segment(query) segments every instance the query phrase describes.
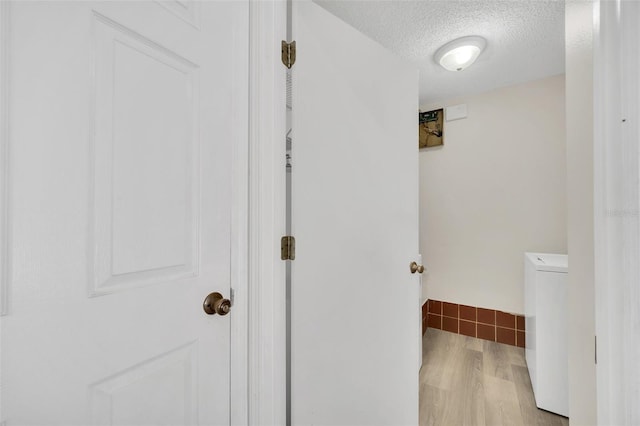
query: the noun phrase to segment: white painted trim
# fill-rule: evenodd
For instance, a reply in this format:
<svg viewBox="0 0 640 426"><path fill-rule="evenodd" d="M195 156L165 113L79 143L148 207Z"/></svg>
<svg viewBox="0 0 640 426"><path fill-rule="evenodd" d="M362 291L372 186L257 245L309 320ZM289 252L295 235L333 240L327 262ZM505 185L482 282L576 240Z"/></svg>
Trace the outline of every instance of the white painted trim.
<svg viewBox="0 0 640 426"><path fill-rule="evenodd" d="M264 425L286 425L286 320L285 263L280 260L279 246L281 237L285 232L285 210L286 174L285 170L286 102L286 69L280 61L280 42L286 38L286 2L282 0L265 1L251 0L250 5L249 146L249 397L249 424Z"/></svg>
<svg viewBox="0 0 640 426"><path fill-rule="evenodd" d="M233 24L233 51L247 53L239 63L234 64L239 68L234 70L232 83L233 103L232 108L234 140L233 146L231 206L232 210L231 225L231 287L233 294L233 311L231 317L230 378L230 425L249 425L248 412L248 371L249 347L248 343L249 315L249 295L248 276L249 256L248 219L249 201L248 197L249 181L248 133L249 65L249 0L242 2L243 12L233 16L241 21Z"/></svg>
<svg viewBox="0 0 640 426"><path fill-rule="evenodd" d="M609 332L610 322L607 314L608 292L605 285L606 279L606 222L604 211L606 207L605 197L605 145L607 126L605 120L594 120L594 241L595 305L596 335L599 341L596 355L598 359L596 366L597 400L597 408L598 424L611 424L610 420L610 392L611 362L609 350L611 344ZM609 108L615 108L612 102L606 102L606 90L611 89L611 85L618 82L606 82L607 74L611 71L605 62L613 52L607 52L606 47L611 48L612 36L608 32L611 7L614 3L596 1L594 3L594 117L604 117L608 112ZM602 23L607 31L602 32Z"/></svg>
<svg viewBox="0 0 640 426"><path fill-rule="evenodd" d="M0 315L6 315L8 306L7 295L7 286L9 276L8 259L8 187L9 171L8 154L9 144L8 140L9 134L9 81L8 77L9 69L9 1L0 1Z"/></svg>
<svg viewBox="0 0 640 426"><path fill-rule="evenodd" d="M638 161L640 130L640 79L637 74L640 66L636 52L639 46L637 24L640 8L636 2L612 1L596 1L594 28L594 136L594 191L596 330L598 340L597 387L598 424L607 425L637 424L640 420L640 408L637 403L640 393L640 325L640 310L638 306L640 291L638 256L640 249L640 188L637 181L639 172Z"/></svg>
<svg viewBox="0 0 640 426"><path fill-rule="evenodd" d="M3 391L2 370L2 351L3 343L2 332L4 317L7 312L7 293L9 274L8 240L9 236L8 217L8 190L9 164L8 160L9 114L9 82L8 78L9 64L9 1L0 1L0 422L4 423L4 414L2 400Z"/></svg>

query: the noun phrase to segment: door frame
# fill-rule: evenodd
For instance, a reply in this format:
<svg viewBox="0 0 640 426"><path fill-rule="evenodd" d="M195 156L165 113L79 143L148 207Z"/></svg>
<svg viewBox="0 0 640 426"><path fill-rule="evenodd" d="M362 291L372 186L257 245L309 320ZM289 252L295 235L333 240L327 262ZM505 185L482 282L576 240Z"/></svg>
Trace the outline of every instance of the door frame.
<svg viewBox="0 0 640 426"><path fill-rule="evenodd" d="M640 79L624 78L634 74L625 54L638 48L637 35L629 32L629 23L621 20L620 2L594 0L594 117L599 117L594 122L594 208L595 288L595 321L597 341L596 377L597 381L597 414L598 424L618 424L635 420L639 410L633 410L634 403L640 395L638 389L634 384L640 374L634 354L629 348L637 348L640 343L640 330L635 325L640 316L637 309L631 309L624 304L634 295L638 295L637 285L629 271L622 268L618 254L611 249L611 237L616 238L616 227L625 219L637 222L637 204L634 211L627 211L620 207L628 198L628 192L615 193L610 187L614 179L626 179L624 165L608 162L609 152L608 146L617 143L623 146L638 139L637 116L640 109L640 98L637 94L640 86ZM621 117L628 117L631 124L627 127L622 125ZM608 200L613 195L614 203Z"/></svg>
<svg viewBox="0 0 640 426"><path fill-rule="evenodd" d="M286 146L286 69L281 60L281 41L286 40L287 14L287 0L249 0L249 124L248 169L249 173L248 214L249 261L248 294L248 424L263 424L267 425L286 424L286 307L285 262L280 259L280 239L286 232L285 212L286 192Z"/></svg>
<svg viewBox="0 0 640 426"><path fill-rule="evenodd" d="M251 0L247 0L242 3L244 9L242 14L236 14L235 18L245 22L234 23L231 38L234 52L248 52L241 61L235 62L238 67L233 73L232 87L233 99L232 109L234 140L232 149L231 228L230 254L231 292L229 296L232 300L233 306L230 328L230 404L229 423L235 425L249 425L248 416L248 369L249 347L248 341L249 313L248 309L250 297L248 281L249 257L248 221L249 213L249 202L248 198L249 178L248 149L249 121L248 117L249 91L248 83L250 62L248 54L250 25L249 19L249 4Z"/></svg>
<svg viewBox="0 0 640 426"><path fill-rule="evenodd" d="M8 141L9 130L8 123L9 116L8 105L8 75L9 65L8 61L9 47L9 2L0 0L0 422L4 423L4 413L2 404L3 394L1 362L2 358L2 324L4 315L6 315L8 279L9 275L8 266L8 241L9 235L7 202L8 198L8 186L7 182L9 174L8 150L9 146Z"/></svg>
<svg viewBox="0 0 640 426"><path fill-rule="evenodd" d="M606 285L606 264L604 260L606 255L606 219L603 213L606 207L605 198L605 163L604 163L606 131L611 131L610 123L594 120L594 160L593 164L594 178L594 260L595 300L596 370L597 423L610 424L612 409L611 379L612 369L608 348L611 344L608 300L610 291ZM605 80L611 65L610 56L616 57L615 52L607 52L606 47L610 49L618 44L616 24L604 9L610 9L609 4L601 4L599 0L594 0L595 17L593 42L594 65L593 70L594 79L593 92L594 117L607 115L608 110L619 114L619 102L607 102L606 90L617 89L618 82Z"/></svg>

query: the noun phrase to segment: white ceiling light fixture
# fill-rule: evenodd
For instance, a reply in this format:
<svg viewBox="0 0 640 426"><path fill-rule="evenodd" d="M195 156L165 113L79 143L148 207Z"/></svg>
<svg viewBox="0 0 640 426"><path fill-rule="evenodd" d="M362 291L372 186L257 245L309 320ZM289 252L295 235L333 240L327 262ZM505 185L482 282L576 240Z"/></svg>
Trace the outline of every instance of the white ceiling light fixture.
<svg viewBox="0 0 640 426"><path fill-rule="evenodd" d="M439 48L435 54L434 58L441 66L450 71L461 71L473 64L486 46L486 40L479 36L466 36L452 41Z"/></svg>

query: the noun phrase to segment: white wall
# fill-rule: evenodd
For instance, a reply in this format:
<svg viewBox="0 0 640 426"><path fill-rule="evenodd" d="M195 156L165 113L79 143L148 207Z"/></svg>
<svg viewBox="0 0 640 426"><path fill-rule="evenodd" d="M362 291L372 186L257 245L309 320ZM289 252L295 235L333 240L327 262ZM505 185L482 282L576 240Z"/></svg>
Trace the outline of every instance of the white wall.
<svg viewBox="0 0 640 426"><path fill-rule="evenodd" d="M564 74L433 105L422 105L420 110L425 111L439 107L467 103L468 118L444 123L444 146L420 150L420 247L427 270L423 282L423 297L518 313L524 313L523 288L523 253L527 251L566 253L566 171Z"/></svg>
<svg viewBox="0 0 640 426"><path fill-rule="evenodd" d="M597 390L597 409L598 425L640 425L640 317L640 202L640 183L637 178L640 173L640 128L637 124L640 116L640 58L637 53L640 49L640 2L627 1L618 3L605 0L598 0L599 21L596 25L594 61L594 116L603 118L595 121L594 135L595 275L596 334L598 339Z"/></svg>
<svg viewBox="0 0 640 426"><path fill-rule="evenodd" d="M578 425L596 425L596 379L594 357L595 316L594 259L594 195L593 166L593 46L594 6L592 1L567 1L565 8L566 54L566 69L567 165L567 187L569 278L568 304L569 318L569 398L571 423Z"/></svg>

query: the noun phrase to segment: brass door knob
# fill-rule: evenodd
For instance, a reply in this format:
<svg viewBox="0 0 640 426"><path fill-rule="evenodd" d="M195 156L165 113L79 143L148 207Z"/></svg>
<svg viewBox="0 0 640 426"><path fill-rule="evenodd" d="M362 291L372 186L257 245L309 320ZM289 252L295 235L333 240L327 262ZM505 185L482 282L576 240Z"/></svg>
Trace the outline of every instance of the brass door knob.
<svg viewBox="0 0 640 426"><path fill-rule="evenodd" d="M213 292L208 295L205 299L203 303L203 308L206 314L211 315L217 314L223 316L229 313L231 307L231 303L229 299L224 298L221 294L217 292Z"/></svg>
<svg viewBox="0 0 640 426"><path fill-rule="evenodd" d="M410 270L412 274L415 274L417 272L421 274L424 272L424 267L423 265L419 265L415 262L412 262L410 265Z"/></svg>

